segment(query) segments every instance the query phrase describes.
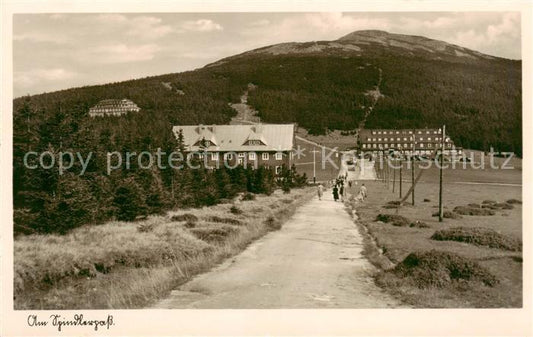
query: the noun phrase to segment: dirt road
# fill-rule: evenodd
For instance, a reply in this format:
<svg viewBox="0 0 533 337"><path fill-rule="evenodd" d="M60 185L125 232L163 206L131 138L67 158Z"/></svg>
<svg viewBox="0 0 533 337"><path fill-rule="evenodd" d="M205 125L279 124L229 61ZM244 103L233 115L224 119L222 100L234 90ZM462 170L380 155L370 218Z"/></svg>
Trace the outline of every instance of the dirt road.
<svg viewBox="0 0 533 337"><path fill-rule="evenodd" d="M363 247L362 240L352 220L345 210L343 204L332 200L331 189L326 191L322 202L316 198L300 208L281 230L270 233L251 245L239 255L230 259L210 272L200 275L171 293L170 297L156 304L155 308L374 308L398 307L400 303L383 293L373 282L370 276L376 269L361 255Z"/></svg>

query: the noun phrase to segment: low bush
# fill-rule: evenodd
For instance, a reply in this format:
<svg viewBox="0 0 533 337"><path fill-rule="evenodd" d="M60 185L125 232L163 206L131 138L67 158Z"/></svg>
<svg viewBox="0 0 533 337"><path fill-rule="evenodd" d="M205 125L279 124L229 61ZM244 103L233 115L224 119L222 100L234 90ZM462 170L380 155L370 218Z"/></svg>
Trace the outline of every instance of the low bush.
<svg viewBox="0 0 533 337"><path fill-rule="evenodd" d="M198 217L196 215L189 213L183 213L185 214L175 215L171 217L171 221L183 221L192 222L196 222L198 221Z"/></svg>
<svg viewBox="0 0 533 337"><path fill-rule="evenodd" d="M243 201L248 201L255 200L256 196L254 194L250 193L247 193L245 194L241 197L242 202Z"/></svg>
<svg viewBox="0 0 533 337"><path fill-rule="evenodd" d="M230 209L230 211L232 214L239 215L243 213L243 211L237 207L236 206L232 206Z"/></svg>
<svg viewBox="0 0 533 337"><path fill-rule="evenodd" d="M238 229L232 226L224 226L217 225L213 226L203 227L198 228L194 228L190 230L193 235L199 239L206 242L211 243L221 243L225 241L230 234L237 233Z"/></svg>
<svg viewBox="0 0 533 337"><path fill-rule="evenodd" d="M493 204L497 202L493 200L492 200L484 200L483 199L482 204Z"/></svg>
<svg viewBox="0 0 533 337"><path fill-rule="evenodd" d="M154 228L155 227L155 223L146 223L138 226L137 227L138 232L143 233L147 232L151 232Z"/></svg>
<svg viewBox="0 0 533 337"><path fill-rule="evenodd" d="M376 219L376 221L381 221L385 223L389 223L395 226L399 226L401 227L410 225L411 221L404 217L400 215L390 214L379 214Z"/></svg>
<svg viewBox="0 0 533 337"><path fill-rule="evenodd" d="M490 216L495 215L495 211L485 208L477 208L465 206L458 206L454 208L453 212L458 213L456 214L475 216Z"/></svg>
<svg viewBox="0 0 533 337"><path fill-rule="evenodd" d="M208 222L209 221L217 223L220 223L234 225L239 226L244 224L239 220L231 218L225 218L217 216L212 216L208 218Z"/></svg>
<svg viewBox="0 0 533 337"><path fill-rule="evenodd" d="M506 201L506 203L511 204L522 204L522 201L521 201L517 199L510 199Z"/></svg>
<svg viewBox="0 0 533 337"><path fill-rule="evenodd" d="M466 206L473 208L482 208L480 204L472 203L470 203Z"/></svg>
<svg viewBox="0 0 533 337"><path fill-rule="evenodd" d="M195 222L187 221L184 225L185 228L192 228L196 227L196 223Z"/></svg>
<svg viewBox="0 0 533 337"><path fill-rule="evenodd" d="M491 248L495 248L512 251L522 251L522 244L520 240L499 233L491 229L478 227L471 228L467 227L455 227L453 228L445 229L436 231L430 238L434 240L445 241L455 241L469 243L481 246L487 246Z"/></svg>
<svg viewBox="0 0 533 337"><path fill-rule="evenodd" d="M494 275L474 261L455 253L432 250L430 251L418 251L410 254L391 271L398 277L407 278L416 286L420 288L435 287L446 287L455 281L466 282L481 282L488 286L494 286L499 282Z"/></svg>
<svg viewBox="0 0 533 337"><path fill-rule="evenodd" d="M412 222L409 226L409 227L420 228L430 228L432 227L423 222L416 220L418 221Z"/></svg>
<svg viewBox="0 0 533 337"><path fill-rule="evenodd" d="M496 205L495 207L496 204L483 204L481 208L486 209L496 210L499 209Z"/></svg>
<svg viewBox="0 0 533 337"><path fill-rule="evenodd" d="M431 200L427 198L425 198L424 197L423 202L431 202Z"/></svg>
<svg viewBox="0 0 533 337"><path fill-rule="evenodd" d="M510 209L514 209L514 207L512 204L506 203L493 203L491 204L483 204L482 207L483 208L494 210L499 210L504 209L508 210Z"/></svg>
<svg viewBox="0 0 533 337"><path fill-rule="evenodd" d="M271 216L269 216L264 222L266 226L267 226L269 230L277 230L281 229L282 226L280 221L278 221L275 217Z"/></svg>
<svg viewBox="0 0 533 337"><path fill-rule="evenodd" d="M456 213L449 211L443 211L443 218L457 219L461 219L462 217L462 216ZM436 212L432 214L433 217L437 217L439 216L439 212Z"/></svg>
<svg viewBox="0 0 533 337"><path fill-rule="evenodd" d="M494 204L495 207L499 209L503 209L507 210L514 209L514 206L512 204L506 203L498 203Z"/></svg>

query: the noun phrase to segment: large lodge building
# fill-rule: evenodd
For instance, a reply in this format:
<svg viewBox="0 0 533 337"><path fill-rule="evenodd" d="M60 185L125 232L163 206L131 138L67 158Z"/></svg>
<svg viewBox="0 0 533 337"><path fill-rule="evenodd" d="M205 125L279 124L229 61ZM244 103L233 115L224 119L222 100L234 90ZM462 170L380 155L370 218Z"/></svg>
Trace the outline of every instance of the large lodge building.
<svg viewBox="0 0 533 337"><path fill-rule="evenodd" d="M292 152L294 141L294 124L257 124L255 125L203 125L173 126L173 132L177 140L182 134L185 152L195 154L210 167L223 167L225 162L230 167L241 165L255 167L259 166L274 167L278 173L283 164L289 168L292 163Z"/></svg>
<svg viewBox="0 0 533 337"><path fill-rule="evenodd" d="M96 105L89 109L89 116L92 117L117 116L120 116L128 113L129 112L137 112L141 109L132 101L128 99L106 99L101 101Z"/></svg>
<svg viewBox="0 0 533 337"><path fill-rule="evenodd" d="M442 129L423 129L364 129L360 130L358 139L359 149L363 152L373 152L393 150L396 151L402 150L405 154L424 155L430 155L434 154L436 150L441 148L442 144ZM445 136L445 145L444 154L461 154L461 149L457 149L450 137Z"/></svg>

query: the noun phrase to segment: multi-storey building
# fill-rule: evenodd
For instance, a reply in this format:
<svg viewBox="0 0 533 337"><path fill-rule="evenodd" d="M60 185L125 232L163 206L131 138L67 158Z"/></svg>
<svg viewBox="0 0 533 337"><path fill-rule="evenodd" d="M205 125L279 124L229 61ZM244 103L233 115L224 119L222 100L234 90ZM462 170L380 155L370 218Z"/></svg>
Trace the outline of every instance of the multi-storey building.
<svg viewBox="0 0 533 337"><path fill-rule="evenodd" d="M283 164L290 168L292 164L292 152L294 141L294 124L257 124L255 125L207 125L173 126L173 132L177 140L182 136L184 151L188 154L194 154L209 167L234 167L241 165L255 167L259 165L275 168L278 173Z"/></svg>
<svg viewBox="0 0 533 337"><path fill-rule="evenodd" d="M440 149L442 145L442 129L423 129L363 129L359 131L358 141L359 149L364 152L375 152L385 150L403 151L405 154L424 155L431 155L435 153L436 149ZM445 148L444 153L447 154L453 154L451 153L461 154L461 149L456 148L449 136L445 136L444 143Z"/></svg>
<svg viewBox="0 0 533 337"><path fill-rule="evenodd" d="M128 99L106 99L101 101L95 106L90 108L89 113L89 117L120 116L132 111L137 112L141 109L132 101Z"/></svg>

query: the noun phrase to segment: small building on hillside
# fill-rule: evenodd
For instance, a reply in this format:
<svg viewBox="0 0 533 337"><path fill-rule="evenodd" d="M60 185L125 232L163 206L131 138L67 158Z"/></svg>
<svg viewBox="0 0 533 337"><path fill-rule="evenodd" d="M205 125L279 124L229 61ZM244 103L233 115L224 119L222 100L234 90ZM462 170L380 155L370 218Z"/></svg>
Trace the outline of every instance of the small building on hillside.
<svg viewBox="0 0 533 337"><path fill-rule="evenodd" d="M255 167L259 166L274 167L278 173L283 164L290 168L292 164L292 151L294 143L294 124L257 124L255 125L199 125L173 126L173 132L177 140L182 135L184 149L186 153L192 153L211 167L223 167L225 162L227 167L234 167L241 165Z"/></svg>
<svg viewBox="0 0 533 337"><path fill-rule="evenodd" d="M375 152L383 150L385 151L392 150L396 151L401 150L406 154L423 155L431 155L435 153L436 149L440 149L442 145L442 129L433 129L425 128L423 129L361 129L358 136L358 141L359 149L363 152ZM445 135L444 143L445 147L444 154L461 154L463 150L455 147L454 143L449 136Z"/></svg>
<svg viewBox="0 0 533 337"><path fill-rule="evenodd" d="M126 114L129 112L137 112L141 109L132 101L128 99L104 99L94 106L90 108L89 113L90 117L119 116Z"/></svg>

